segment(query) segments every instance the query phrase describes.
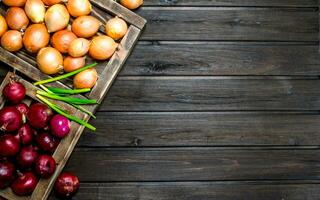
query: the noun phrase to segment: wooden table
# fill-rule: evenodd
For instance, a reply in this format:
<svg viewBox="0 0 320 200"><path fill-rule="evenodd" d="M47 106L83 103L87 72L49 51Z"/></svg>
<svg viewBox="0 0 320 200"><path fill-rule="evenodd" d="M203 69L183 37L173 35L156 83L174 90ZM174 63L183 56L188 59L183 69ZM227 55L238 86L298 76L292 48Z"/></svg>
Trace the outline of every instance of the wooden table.
<svg viewBox="0 0 320 200"><path fill-rule="evenodd" d="M82 182L81 188L75 200L201 200L206 199L229 200L313 200L320 198L320 84L319 23L319 2L315 0L145 0L145 6L137 12L148 20L147 28L129 60L100 108L97 119L92 122L99 128L95 133L86 131L68 164L66 169L78 174Z"/></svg>

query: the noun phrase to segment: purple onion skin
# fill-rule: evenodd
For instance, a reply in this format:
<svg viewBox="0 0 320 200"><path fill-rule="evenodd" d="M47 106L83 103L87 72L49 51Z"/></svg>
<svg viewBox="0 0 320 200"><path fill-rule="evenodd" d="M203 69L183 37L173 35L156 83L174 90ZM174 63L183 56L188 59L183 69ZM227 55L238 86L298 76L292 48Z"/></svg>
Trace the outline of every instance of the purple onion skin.
<svg viewBox="0 0 320 200"><path fill-rule="evenodd" d="M47 105L40 103L36 103L32 105L31 105L28 112L27 117L28 120L30 125L35 128L38 129L43 129L48 125L51 118L53 114L53 112Z"/></svg>
<svg viewBox="0 0 320 200"><path fill-rule="evenodd" d="M51 119L50 124L51 133L55 136L59 138L63 138L69 134L70 130L70 121L65 117L61 115L57 114Z"/></svg>
<svg viewBox="0 0 320 200"><path fill-rule="evenodd" d="M50 153L53 153L59 144L60 140L56 138L50 134L46 132L45 132L38 134L36 137L36 141L38 145L38 146L42 151Z"/></svg>
<svg viewBox="0 0 320 200"><path fill-rule="evenodd" d="M10 82L5 86L3 90L3 94L6 98L9 101L14 104L16 104L22 101L25 97L26 93L26 89L23 84L22 84L18 82Z"/></svg>
<svg viewBox="0 0 320 200"><path fill-rule="evenodd" d="M15 107L11 106L6 106L8 107L3 107L0 111L0 128L2 131L9 132L17 131L21 126L23 122L22 121L22 116L21 114Z"/></svg>
<svg viewBox="0 0 320 200"><path fill-rule="evenodd" d="M22 125L17 132L17 138L19 138L20 142L22 143L20 144L26 145L31 144L33 142L35 134L35 130L31 128L28 124L26 124Z"/></svg>

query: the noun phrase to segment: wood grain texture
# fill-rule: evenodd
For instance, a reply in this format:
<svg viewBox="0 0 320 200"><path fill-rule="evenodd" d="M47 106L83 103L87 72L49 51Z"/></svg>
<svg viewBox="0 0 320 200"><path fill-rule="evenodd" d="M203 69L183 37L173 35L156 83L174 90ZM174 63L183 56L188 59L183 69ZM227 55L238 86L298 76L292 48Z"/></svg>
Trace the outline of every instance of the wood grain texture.
<svg viewBox="0 0 320 200"><path fill-rule="evenodd" d="M99 109L103 111L191 111L236 110L320 110L320 80L317 79L303 80L288 79L284 77L263 77L265 78L249 77L158 77L119 77Z"/></svg>
<svg viewBox="0 0 320 200"><path fill-rule="evenodd" d="M79 192L75 197L75 199L80 200L146 200L154 199L161 200L205 200L209 199L230 200L256 199L263 200L268 200L272 199L277 200L281 200L285 199L296 200L306 199L311 200L318 200L319 195L319 185L316 183L309 183L283 182L231 182L226 181L226 182L178 182L169 183L165 182L157 183L83 183ZM51 200L57 199L52 196Z"/></svg>
<svg viewBox="0 0 320 200"><path fill-rule="evenodd" d="M268 43L222 42L139 42L122 71L120 75L124 76L131 75L169 75L167 76L178 75L180 76L185 75L234 75L311 75L320 74L320 55L318 49L318 44L313 44L281 43Z"/></svg>
<svg viewBox="0 0 320 200"><path fill-rule="evenodd" d="M273 6L294 7L316 7L319 5L318 0L264 0L240 0L242 1L236 0L196 0L198 1L192 0L145 0L144 2L144 6L243 6L245 7L256 6L260 7L265 6Z"/></svg>
<svg viewBox="0 0 320 200"><path fill-rule="evenodd" d="M235 40L254 41L258 40L269 41L318 41L319 25L319 17L317 8L296 9L294 8L289 9L279 8L221 8L207 7L203 8L185 7L181 8L163 7L148 7L139 9L138 14L142 16L148 20L148 24L141 38L144 40L193 40L201 41L214 40Z"/></svg>
<svg viewBox="0 0 320 200"><path fill-rule="evenodd" d="M94 125L98 128L96 132L91 132L86 130L80 140L79 146L96 147L105 147L110 146L114 147L125 146L152 146L156 147L167 146L214 146L229 145L233 146L250 145L318 145L320 142L320 115L316 113L264 113L258 112L254 113L236 112L195 112L172 112L168 113L164 112L97 112L97 119L92 121Z"/></svg>
<svg viewBox="0 0 320 200"><path fill-rule="evenodd" d="M294 180L299 179L308 180L320 178L319 170L320 164L319 149L312 148L308 149L285 149L229 148L201 148L121 148L117 149L111 148L101 148L95 149L79 148L75 150L68 163L65 170L74 172L79 175L80 180L94 182L125 181L186 181L239 180Z"/></svg>

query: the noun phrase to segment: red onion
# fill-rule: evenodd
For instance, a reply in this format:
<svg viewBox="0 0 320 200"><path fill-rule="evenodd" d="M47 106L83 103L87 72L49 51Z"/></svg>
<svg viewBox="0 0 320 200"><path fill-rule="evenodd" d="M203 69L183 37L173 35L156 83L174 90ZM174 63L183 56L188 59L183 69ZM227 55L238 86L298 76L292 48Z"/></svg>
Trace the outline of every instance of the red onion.
<svg viewBox="0 0 320 200"><path fill-rule="evenodd" d="M35 164L35 170L36 174L38 174L41 178L45 178L46 179L51 177L55 171L56 169L56 163L53 157L48 155L40 155L37 160Z"/></svg>
<svg viewBox="0 0 320 200"><path fill-rule="evenodd" d="M38 153L34 147L30 146L26 147L24 147L20 152L17 157L17 163L18 163L20 167L24 168L28 168L32 166L35 162L38 157Z"/></svg>
<svg viewBox="0 0 320 200"><path fill-rule="evenodd" d="M16 139L13 135L5 134L0 137L0 155L2 156L9 157L14 156L19 153L20 147L19 140Z"/></svg>
<svg viewBox="0 0 320 200"><path fill-rule="evenodd" d="M59 138L62 138L69 134L70 130L70 121L65 117L61 115L57 114L51 119L50 123L51 133L55 136Z"/></svg>
<svg viewBox="0 0 320 200"><path fill-rule="evenodd" d="M32 143L34 138L35 132L36 131L32 129L28 124L24 124L18 131L16 135L16 139L17 137L19 140L23 145L27 145Z"/></svg>
<svg viewBox="0 0 320 200"><path fill-rule="evenodd" d="M69 172L64 172L60 174L55 183L54 188L56 193L59 197L66 198L71 198L78 190L80 185L78 177L73 174Z"/></svg>
<svg viewBox="0 0 320 200"><path fill-rule="evenodd" d="M15 106L21 114L22 114L26 115L29 109L28 105L26 105L26 104L22 102L16 105Z"/></svg>
<svg viewBox="0 0 320 200"><path fill-rule="evenodd" d="M15 180L11 186L12 191L17 195L22 196L30 195L34 190L38 182L38 180L36 176L31 172L27 172L20 174L18 178Z"/></svg>
<svg viewBox="0 0 320 200"><path fill-rule="evenodd" d="M27 117L31 126L32 126L35 128L42 129L46 127L53 114L52 110L47 106L41 103L36 103L32 105L31 105L28 112Z"/></svg>
<svg viewBox="0 0 320 200"><path fill-rule="evenodd" d="M37 134L36 141L40 149L46 152L53 153L57 147L60 141L51 135L45 132L38 135Z"/></svg>
<svg viewBox="0 0 320 200"><path fill-rule="evenodd" d="M18 103L24 99L26 94L26 89L23 84L22 84L18 82L10 82L4 87L3 91L3 95L4 95L6 99L15 104Z"/></svg>
<svg viewBox="0 0 320 200"><path fill-rule="evenodd" d="M14 107L12 106L8 106L3 108L0 110L0 129L4 131L11 132L18 130L21 127L22 123L22 116L18 110Z"/></svg>
<svg viewBox="0 0 320 200"><path fill-rule="evenodd" d="M0 182L4 183L4 185L9 186L14 179L15 177L15 167L11 162L5 161L0 163ZM1 189L1 185L0 187Z"/></svg>

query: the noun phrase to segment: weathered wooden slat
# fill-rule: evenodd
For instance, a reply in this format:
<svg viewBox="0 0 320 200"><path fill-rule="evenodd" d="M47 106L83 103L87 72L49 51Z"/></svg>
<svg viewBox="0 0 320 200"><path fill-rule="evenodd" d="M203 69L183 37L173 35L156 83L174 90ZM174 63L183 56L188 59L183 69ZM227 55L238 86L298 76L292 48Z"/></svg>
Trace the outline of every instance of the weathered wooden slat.
<svg viewBox="0 0 320 200"><path fill-rule="evenodd" d="M304 80L299 80L276 77L267 78L251 77L119 77L110 91L106 99L101 105L100 110L105 111L195 111L240 110L320 110L320 80L316 79Z"/></svg>
<svg viewBox="0 0 320 200"><path fill-rule="evenodd" d="M315 75L320 74L320 55L318 51L318 45L307 44L301 45L294 43L251 43L233 42L229 43L201 42L139 42L119 76L146 75L216 75ZM10 67L0 67L0 75L5 75Z"/></svg>
<svg viewBox="0 0 320 200"><path fill-rule="evenodd" d="M152 42L139 42L122 71L120 75L185 75L313 75L320 74L320 55L318 49L318 44L301 45L294 43L252 43L232 42L228 43L222 42Z"/></svg>
<svg viewBox="0 0 320 200"><path fill-rule="evenodd" d="M78 200L95 200L99 199L110 200L148 200L152 199L163 200L175 200L179 199L188 200L216 199L231 200L241 200L245 199L256 200L285 199L296 200L306 199L311 200L317 200L320 195L319 190L319 183L306 183L306 184L294 182L275 182L231 182L228 181L224 182L169 182L135 183L82 183L80 191L74 198ZM57 198L53 197L49 198L52 200Z"/></svg>
<svg viewBox="0 0 320 200"><path fill-rule="evenodd" d="M203 8L187 7L146 7L139 10L138 14L144 17L148 20L148 25L142 37L143 40L207 40L241 40L250 41L254 40L275 41L318 41L319 23L319 18L317 8L296 9L264 8L221 8L207 7Z"/></svg>
<svg viewBox="0 0 320 200"><path fill-rule="evenodd" d="M247 7L252 6L274 6L295 7L317 7L319 4L317 0L263 0L240 0L242 1L236 0L196 0L198 1L192 0L145 0L144 2L144 6L243 6Z"/></svg>
<svg viewBox="0 0 320 200"><path fill-rule="evenodd" d="M320 115L315 113L263 113L255 112L251 113L239 112L218 112L214 113L210 112L175 112L171 113L159 112L128 112L97 112L97 119L92 122L98 128L96 132L85 131L80 140L79 146L95 147L118 146L211 146L230 145L234 146L247 145L318 145L320 142Z"/></svg>
<svg viewBox="0 0 320 200"><path fill-rule="evenodd" d="M66 170L71 171L79 175L80 180L94 182L125 181L187 181L230 180L275 180L300 179L304 180L319 179L320 156L319 158L320 149L265 149L249 148L245 149L241 148L203 148L125 148L121 149L107 148L91 149L83 148L75 150L66 167Z"/></svg>

